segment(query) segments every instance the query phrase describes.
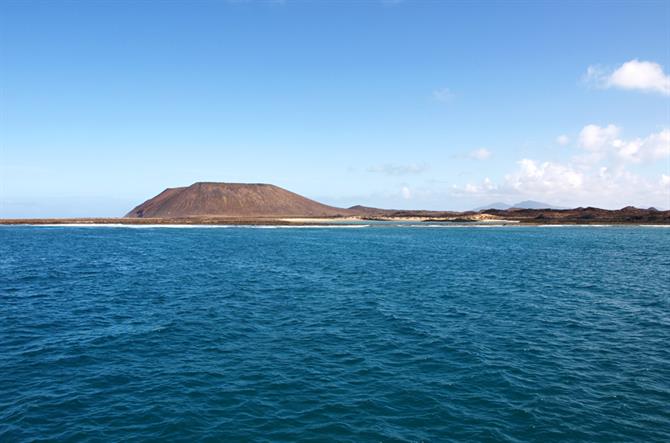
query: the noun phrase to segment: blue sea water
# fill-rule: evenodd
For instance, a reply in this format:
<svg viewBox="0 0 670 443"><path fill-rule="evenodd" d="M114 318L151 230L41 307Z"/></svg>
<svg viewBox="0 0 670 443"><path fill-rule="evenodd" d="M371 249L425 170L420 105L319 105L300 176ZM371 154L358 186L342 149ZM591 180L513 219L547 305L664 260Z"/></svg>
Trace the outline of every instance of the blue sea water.
<svg viewBox="0 0 670 443"><path fill-rule="evenodd" d="M670 442L670 229L635 227L556 227L445 228L369 227L354 229L165 228L47 227L0 227L0 441L341 441L364 442L521 441Z"/></svg>

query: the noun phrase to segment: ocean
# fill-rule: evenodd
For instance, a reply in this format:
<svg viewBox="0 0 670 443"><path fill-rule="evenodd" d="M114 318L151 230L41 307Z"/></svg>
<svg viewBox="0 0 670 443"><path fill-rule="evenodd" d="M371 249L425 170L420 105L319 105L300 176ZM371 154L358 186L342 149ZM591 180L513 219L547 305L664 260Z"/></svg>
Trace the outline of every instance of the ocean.
<svg viewBox="0 0 670 443"><path fill-rule="evenodd" d="M481 227L454 228L381 225L356 228L182 228L0 226L0 442L54 441L459 442L589 441L670 442L670 229L659 227Z"/></svg>

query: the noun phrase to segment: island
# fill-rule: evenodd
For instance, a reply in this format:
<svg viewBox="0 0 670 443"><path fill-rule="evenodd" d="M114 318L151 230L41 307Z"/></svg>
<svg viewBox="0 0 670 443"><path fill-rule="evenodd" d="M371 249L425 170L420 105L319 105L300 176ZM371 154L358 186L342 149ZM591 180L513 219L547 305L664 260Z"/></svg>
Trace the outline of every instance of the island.
<svg viewBox="0 0 670 443"><path fill-rule="evenodd" d="M670 211L651 208L638 208L630 206L615 210L602 209L594 207L582 207L571 209L539 208L530 209L526 208L488 209L461 212L451 211L383 209L358 205L347 208L340 208L320 203L272 184L248 183L197 182L189 186L169 188L131 209L124 217L112 218L50 218L28 219L0 219L0 225L33 224L37 225L54 224L201 225L327 225L359 221L392 222L504 224L543 225L570 224L630 224L663 225L670 224Z"/></svg>

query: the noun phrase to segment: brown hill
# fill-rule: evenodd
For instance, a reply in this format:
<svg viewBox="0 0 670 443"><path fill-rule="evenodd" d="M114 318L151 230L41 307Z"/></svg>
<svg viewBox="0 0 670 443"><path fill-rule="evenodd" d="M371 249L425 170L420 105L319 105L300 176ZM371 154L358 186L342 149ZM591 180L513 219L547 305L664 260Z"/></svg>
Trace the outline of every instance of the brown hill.
<svg viewBox="0 0 670 443"><path fill-rule="evenodd" d="M328 217L349 215L352 211L322 204L276 186L268 184L254 184L199 182L187 187L169 188L131 210L126 216L130 218L169 218L211 216L228 217Z"/></svg>

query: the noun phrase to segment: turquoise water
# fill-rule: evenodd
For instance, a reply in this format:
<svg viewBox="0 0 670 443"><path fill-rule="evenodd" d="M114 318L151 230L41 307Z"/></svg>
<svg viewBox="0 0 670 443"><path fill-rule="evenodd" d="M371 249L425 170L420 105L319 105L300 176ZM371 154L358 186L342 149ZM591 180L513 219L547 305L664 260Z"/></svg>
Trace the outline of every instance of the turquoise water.
<svg viewBox="0 0 670 443"><path fill-rule="evenodd" d="M387 227L324 229L215 228L211 229L31 227L0 227L0 441L314 441L518 441L670 442L670 229L629 227L582 228L578 227L427 228Z"/></svg>

